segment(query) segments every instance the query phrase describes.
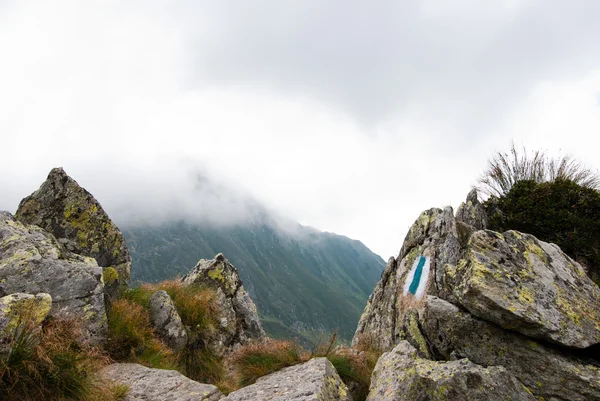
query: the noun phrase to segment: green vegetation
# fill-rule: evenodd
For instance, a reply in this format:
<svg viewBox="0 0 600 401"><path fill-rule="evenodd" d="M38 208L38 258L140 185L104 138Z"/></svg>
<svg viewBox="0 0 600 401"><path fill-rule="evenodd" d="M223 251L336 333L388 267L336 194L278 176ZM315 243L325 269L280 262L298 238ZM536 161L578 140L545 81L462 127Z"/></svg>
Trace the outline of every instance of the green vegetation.
<svg viewBox="0 0 600 401"><path fill-rule="evenodd" d="M544 152L539 150L529 153L524 147L519 151L512 142L509 152L498 152L489 160L487 170L478 178L479 185L477 189L481 192L490 196L501 197L505 196L515 184L521 181L532 181L538 183L560 181L570 181L589 189L600 189L600 177L598 173L585 166L570 156L562 156L555 158L550 157Z"/></svg>
<svg viewBox="0 0 600 401"><path fill-rule="evenodd" d="M326 357L333 365L344 382L355 389L354 401L364 401L368 394L372 372L382 352L374 348L371 343L361 340L355 349L336 344L336 334L334 333L325 345L318 345L310 352L293 342L269 339L262 342L253 343L239 348L225 362L231 367L233 380L236 388L252 384L260 377L277 371L285 367L305 362L314 357Z"/></svg>
<svg viewBox="0 0 600 401"><path fill-rule="evenodd" d="M497 231L514 230L529 233L544 241L555 243L566 253L581 264L587 267L589 276L600 285L600 192L568 180L558 179L551 182L519 181L502 197L491 197L485 204L489 218L489 228Z"/></svg>
<svg viewBox="0 0 600 401"><path fill-rule="evenodd" d="M7 346L9 351L4 359L0 360L0 399L9 401L14 400L87 400L94 401L123 399L128 389L124 386L101 382L93 374L111 361L100 349L76 341L81 336L81 327L78 321L72 319L50 320L40 329L35 322L33 307L25 306L14 311L18 324L2 335L10 340L1 346Z"/></svg>
<svg viewBox="0 0 600 401"><path fill-rule="evenodd" d="M308 360L310 355L308 352L293 342L268 339L263 342L257 342L241 347L232 354L228 360L233 370L233 375L237 386L241 387L249 385L255 382L258 378L277 371L283 368L304 362Z"/></svg>
<svg viewBox="0 0 600 401"><path fill-rule="evenodd" d="M185 274L196 264L199 258L211 259L221 251L238 270L245 287L256 304L267 334L275 338L297 339L306 345L314 341L315 334L332 333L337 329L341 338L347 341L351 339L368 298L381 275L385 262L361 243L335 234L319 232L308 227L298 226L297 232L293 234L274 228L272 223L265 222L244 226L216 227L178 223L169 224L158 227L140 227L122 230L133 258L132 275L133 280L158 281Z"/></svg>
<svg viewBox="0 0 600 401"><path fill-rule="evenodd" d="M145 284L122 293L121 299L114 302L108 315L109 337L108 349L114 360L135 362L154 368L178 370L193 380L217 384L227 375L220 357L213 354L206 345L206 341L216 330L217 325L216 316L216 293L212 289L196 285L183 286L179 281L167 281L156 284ZM181 352L175 353L158 338L152 327L149 306L150 297L158 290L165 290L173 301L184 324L188 330L188 344Z"/></svg>

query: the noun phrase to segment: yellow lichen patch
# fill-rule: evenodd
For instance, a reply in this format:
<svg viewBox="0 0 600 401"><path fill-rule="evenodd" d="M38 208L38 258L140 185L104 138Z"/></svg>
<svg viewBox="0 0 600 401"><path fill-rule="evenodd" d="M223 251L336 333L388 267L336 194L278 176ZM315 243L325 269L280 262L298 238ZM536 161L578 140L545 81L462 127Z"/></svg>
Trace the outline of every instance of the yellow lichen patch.
<svg viewBox="0 0 600 401"><path fill-rule="evenodd" d="M52 304L52 298L47 294L39 294L35 297L20 299L17 294L12 294L2 298L2 311L9 319L4 330L10 331L16 329L22 322L25 319L39 325L46 317L50 311Z"/></svg>
<svg viewBox="0 0 600 401"><path fill-rule="evenodd" d="M431 358L427 345L426 341L419 328L417 318L414 312L409 314L406 329L408 333L412 339L416 344L418 349L425 357L429 359Z"/></svg>
<svg viewBox="0 0 600 401"><path fill-rule="evenodd" d="M420 225L426 230L430 222L431 218L428 213L429 212L424 212L419 216L418 221L419 225Z"/></svg>
<svg viewBox="0 0 600 401"><path fill-rule="evenodd" d="M30 249L20 249L16 251L11 256L3 258L0 262L0 269L10 265L23 266L35 257L37 251Z"/></svg>
<svg viewBox="0 0 600 401"><path fill-rule="evenodd" d="M533 305L535 301L534 297L534 293L533 289L526 287L522 287L518 292L518 297L520 302L524 304Z"/></svg>
<svg viewBox="0 0 600 401"><path fill-rule="evenodd" d="M554 282L554 286L556 290L556 303L560 310L564 312L574 324L580 325L581 321L581 315L574 310L572 306L567 297L565 297L564 291Z"/></svg>
<svg viewBox="0 0 600 401"><path fill-rule="evenodd" d="M102 276L102 280L105 285L111 285L116 281L119 279L119 275L117 271L114 267L111 266L104 269L103 272Z"/></svg>

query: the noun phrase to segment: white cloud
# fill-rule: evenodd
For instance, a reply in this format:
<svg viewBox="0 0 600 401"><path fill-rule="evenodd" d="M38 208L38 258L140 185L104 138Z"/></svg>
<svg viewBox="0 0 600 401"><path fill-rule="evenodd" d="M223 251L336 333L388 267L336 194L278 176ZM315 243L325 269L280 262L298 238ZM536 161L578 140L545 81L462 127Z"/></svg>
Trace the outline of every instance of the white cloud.
<svg viewBox="0 0 600 401"><path fill-rule="evenodd" d="M539 2L511 2L511 8L481 10L468 1L449 9L446 2L428 1L423 8L407 1L403 9L383 1L381 7L303 2L285 10L266 0L235 8L231 2L172 3L148 2L15 2L0 7L0 147L0 209L15 210L19 200L37 188L51 167L59 165L93 193L118 221L142 215L158 221L168 215L193 215L231 222L249 210L245 192L267 206L302 223L359 239L384 257L397 253L409 226L424 208L460 204L493 151L507 146L512 138L533 148L562 149L600 168L595 151L598 147L600 72L596 36L589 38L593 13L579 3L567 13L539 8ZM193 190L194 171L201 171L225 187L235 188L233 197L223 192L200 198ZM538 37L557 38L557 32L538 33L541 28L552 30L558 14L564 20L562 40L544 42L530 55ZM530 26L534 14L540 26Z"/></svg>

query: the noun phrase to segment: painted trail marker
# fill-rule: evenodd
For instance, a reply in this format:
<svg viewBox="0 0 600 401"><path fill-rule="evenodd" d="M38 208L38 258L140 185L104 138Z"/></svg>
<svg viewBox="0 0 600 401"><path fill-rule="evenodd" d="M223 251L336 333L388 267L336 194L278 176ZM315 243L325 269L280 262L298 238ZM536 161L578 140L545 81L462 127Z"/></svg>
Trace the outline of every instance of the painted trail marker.
<svg viewBox="0 0 600 401"><path fill-rule="evenodd" d="M405 296L409 293L413 294L418 299L422 298L429 278L430 264L429 258L420 254L415 260L405 280L403 291L403 295Z"/></svg>

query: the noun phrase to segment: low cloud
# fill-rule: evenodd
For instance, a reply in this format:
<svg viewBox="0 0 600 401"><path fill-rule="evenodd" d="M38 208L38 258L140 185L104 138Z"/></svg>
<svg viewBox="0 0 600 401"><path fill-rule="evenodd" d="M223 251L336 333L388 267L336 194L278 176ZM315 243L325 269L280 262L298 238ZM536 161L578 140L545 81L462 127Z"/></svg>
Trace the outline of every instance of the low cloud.
<svg viewBox="0 0 600 401"><path fill-rule="evenodd" d="M596 169L600 112L600 47L599 2L575 1L564 6L529 0L503 2L495 5L468 0L451 3L439 0L371 3L348 1L282 3L264 0L239 3L225 0L200 2L117 1L67 1L56 4L30 1L0 1L0 110L0 209L15 210L20 200L38 187L52 167L60 166L97 197L113 218L126 224L184 218L223 224L251 219L254 210L263 208L293 221L359 239L385 258L398 252L407 229L424 208L459 205L494 151L508 147L511 139L530 147L570 153Z"/></svg>

